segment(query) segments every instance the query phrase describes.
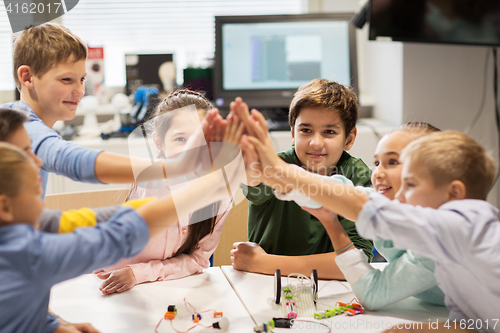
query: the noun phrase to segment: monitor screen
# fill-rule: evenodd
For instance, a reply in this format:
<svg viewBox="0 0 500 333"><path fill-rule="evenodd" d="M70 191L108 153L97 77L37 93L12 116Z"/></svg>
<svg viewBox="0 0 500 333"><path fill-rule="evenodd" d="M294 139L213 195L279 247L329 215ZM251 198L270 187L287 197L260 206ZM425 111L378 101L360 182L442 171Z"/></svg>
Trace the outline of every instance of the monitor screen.
<svg viewBox="0 0 500 333"><path fill-rule="evenodd" d="M395 41L423 42L429 43L466 44L475 45L500 45L500 0L469 1L465 0L444 1L440 0L371 0L369 17L370 25L369 38L373 40L388 37Z"/></svg>
<svg viewBox="0 0 500 333"><path fill-rule="evenodd" d="M218 107L225 107L237 96L241 96L252 107L288 107L294 92L301 86L316 78L323 78L350 86L355 84L356 63L354 33L349 21L353 14L307 14L301 15L223 17L216 17L216 64L214 96Z"/></svg>

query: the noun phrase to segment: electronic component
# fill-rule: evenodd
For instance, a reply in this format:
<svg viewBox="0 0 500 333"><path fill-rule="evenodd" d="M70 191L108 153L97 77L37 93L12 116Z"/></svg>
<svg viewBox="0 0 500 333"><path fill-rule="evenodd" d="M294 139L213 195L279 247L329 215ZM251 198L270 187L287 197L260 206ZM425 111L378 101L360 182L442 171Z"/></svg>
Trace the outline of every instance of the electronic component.
<svg viewBox="0 0 500 333"><path fill-rule="evenodd" d="M169 305L167 309L167 311L164 316L165 321L167 319L171 320L174 319L177 313L177 307L176 309L175 305Z"/></svg>

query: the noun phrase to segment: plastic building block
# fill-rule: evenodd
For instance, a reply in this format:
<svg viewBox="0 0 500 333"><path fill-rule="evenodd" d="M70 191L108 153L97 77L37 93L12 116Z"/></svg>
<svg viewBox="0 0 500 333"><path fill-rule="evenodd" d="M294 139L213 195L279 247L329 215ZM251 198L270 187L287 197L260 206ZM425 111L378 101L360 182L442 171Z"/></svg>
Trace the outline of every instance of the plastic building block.
<svg viewBox="0 0 500 333"><path fill-rule="evenodd" d="M223 317L223 312L214 312L214 318L221 317Z"/></svg>
<svg viewBox="0 0 500 333"><path fill-rule="evenodd" d="M314 318L320 320L324 318L325 318L325 313L323 312L315 312L314 314Z"/></svg>
<svg viewBox="0 0 500 333"><path fill-rule="evenodd" d="M352 316L356 315L356 314L355 310L351 309L348 309L347 308L346 313L348 316Z"/></svg>
<svg viewBox="0 0 500 333"><path fill-rule="evenodd" d="M174 319L177 313L177 309L176 309L175 305L169 305L167 309L167 311L164 316L164 319L168 319L170 320Z"/></svg>
<svg viewBox="0 0 500 333"><path fill-rule="evenodd" d="M175 318L176 313L174 312L166 312L164 316L165 319L169 319L171 320Z"/></svg>
<svg viewBox="0 0 500 333"><path fill-rule="evenodd" d="M337 311L334 309L330 309L326 311L326 313L327 317L325 318L333 317L333 316L337 315Z"/></svg>

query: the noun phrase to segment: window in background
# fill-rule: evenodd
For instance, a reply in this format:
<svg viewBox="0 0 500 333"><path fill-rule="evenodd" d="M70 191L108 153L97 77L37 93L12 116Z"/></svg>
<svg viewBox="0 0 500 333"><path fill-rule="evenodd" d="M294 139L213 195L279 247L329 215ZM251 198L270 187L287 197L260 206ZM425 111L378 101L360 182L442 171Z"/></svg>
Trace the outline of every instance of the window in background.
<svg viewBox="0 0 500 333"><path fill-rule="evenodd" d="M15 89L15 83L13 78L12 69L12 31L5 7L3 1L0 5L0 90L9 90L11 91Z"/></svg>
<svg viewBox="0 0 500 333"><path fill-rule="evenodd" d="M80 0L77 6L62 17L62 23L79 36L90 46L104 47L105 86L125 86L125 54L174 53L178 83L182 83L182 69L188 66L206 66L214 53L215 15L304 14L307 10L307 0L221 0L215 1L197 0L146 0L142 1L132 0ZM4 6L0 4L0 90L11 90L15 88L12 72L12 33Z"/></svg>

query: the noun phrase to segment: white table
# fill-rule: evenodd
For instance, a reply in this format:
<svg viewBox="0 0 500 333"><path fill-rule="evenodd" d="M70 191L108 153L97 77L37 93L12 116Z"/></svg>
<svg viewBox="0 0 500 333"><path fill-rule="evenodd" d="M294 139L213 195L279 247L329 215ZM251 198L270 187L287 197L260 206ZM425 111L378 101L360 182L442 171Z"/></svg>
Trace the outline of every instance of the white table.
<svg viewBox="0 0 500 333"><path fill-rule="evenodd" d="M447 319L449 312L446 307L436 306L423 302L415 298L411 297L378 311L369 311L362 315L351 317L343 315L330 318L322 321L331 327L333 332L339 333L344 332L354 333L363 332L380 332L387 328L400 323L421 322L426 325L437 320L442 323ZM251 315L258 324L268 321L274 317L284 317L280 306L274 303L274 276L263 275L238 271L229 266L221 266L222 270ZM318 310L323 310L334 307L337 302L349 302L355 297L348 282L319 280L318 289ZM302 323L302 329L297 328L294 332L328 332L325 328L311 324ZM282 277L282 284L286 285L286 277ZM297 319L314 320L311 318L302 318ZM377 268L384 266L379 264Z"/></svg>
<svg viewBox="0 0 500 333"><path fill-rule="evenodd" d="M156 326L166 312L168 305L176 305L178 313L173 322L175 328L180 331L185 331L190 327L194 325L190 313L184 305L184 298L200 312L211 309L222 312L224 317L230 321L228 332L251 332L255 324L236 295L219 267L212 267L199 274L176 280L141 284L124 293L104 296L98 289L102 282L95 275L89 274L58 284L52 288L50 304L50 309L69 322L89 322L103 333L153 333ZM200 322L206 326L221 319L213 319L213 312L206 312ZM175 332L170 325L170 321L163 321L157 332ZM212 328L204 328L199 326L189 332L221 332Z"/></svg>

